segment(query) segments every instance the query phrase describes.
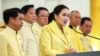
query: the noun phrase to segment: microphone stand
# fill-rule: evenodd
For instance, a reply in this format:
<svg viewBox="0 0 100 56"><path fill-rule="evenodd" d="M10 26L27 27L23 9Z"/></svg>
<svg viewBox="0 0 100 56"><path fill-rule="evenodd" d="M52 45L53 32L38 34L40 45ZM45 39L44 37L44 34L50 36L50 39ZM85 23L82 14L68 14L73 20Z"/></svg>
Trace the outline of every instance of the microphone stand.
<svg viewBox="0 0 100 56"><path fill-rule="evenodd" d="M74 29L73 28L70 24L69 27L75 31L76 33L84 35L84 34L79 32ZM100 38L99 38L89 35L86 36L99 40L100 40Z"/></svg>

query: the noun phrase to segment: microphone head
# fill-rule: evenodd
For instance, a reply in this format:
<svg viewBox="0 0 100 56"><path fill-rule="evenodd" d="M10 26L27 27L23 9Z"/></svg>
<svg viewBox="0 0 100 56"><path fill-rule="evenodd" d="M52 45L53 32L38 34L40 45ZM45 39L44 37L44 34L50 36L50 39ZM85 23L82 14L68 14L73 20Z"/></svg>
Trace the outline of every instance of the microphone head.
<svg viewBox="0 0 100 56"><path fill-rule="evenodd" d="M74 28L70 25L68 26L72 29Z"/></svg>

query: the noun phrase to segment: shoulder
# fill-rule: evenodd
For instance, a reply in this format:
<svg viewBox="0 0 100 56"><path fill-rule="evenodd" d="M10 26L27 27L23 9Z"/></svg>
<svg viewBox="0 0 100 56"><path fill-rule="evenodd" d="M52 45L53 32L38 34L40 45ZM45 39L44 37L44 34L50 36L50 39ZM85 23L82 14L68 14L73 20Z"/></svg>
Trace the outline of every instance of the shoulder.
<svg viewBox="0 0 100 56"><path fill-rule="evenodd" d="M0 42L2 42L6 41L6 39L5 34L1 33L0 34Z"/></svg>
<svg viewBox="0 0 100 56"><path fill-rule="evenodd" d="M28 31L28 27L26 26L22 26L22 28L17 32L22 33L23 33L23 34L27 32Z"/></svg>
<svg viewBox="0 0 100 56"><path fill-rule="evenodd" d="M45 25L42 29L42 30L46 30L50 28L50 26L49 25Z"/></svg>
<svg viewBox="0 0 100 56"><path fill-rule="evenodd" d="M51 27L50 29L49 25L45 25L42 29L41 34L43 35L48 34L52 32Z"/></svg>
<svg viewBox="0 0 100 56"><path fill-rule="evenodd" d="M8 42L6 38L4 35L0 33L0 50L2 50L2 48L5 48L7 45ZM3 50L4 50L4 49Z"/></svg>
<svg viewBox="0 0 100 56"><path fill-rule="evenodd" d="M3 36L7 35L7 31L8 33L7 29L5 29L1 32L0 33L0 37Z"/></svg>

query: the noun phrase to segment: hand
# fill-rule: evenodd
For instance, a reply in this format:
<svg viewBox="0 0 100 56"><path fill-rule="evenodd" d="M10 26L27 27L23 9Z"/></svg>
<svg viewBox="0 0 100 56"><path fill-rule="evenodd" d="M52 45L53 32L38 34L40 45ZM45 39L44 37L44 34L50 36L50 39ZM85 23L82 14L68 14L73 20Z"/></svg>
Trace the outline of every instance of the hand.
<svg viewBox="0 0 100 56"><path fill-rule="evenodd" d="M69 53L77 53L76 49L72 48L70 48L68 52Z"/></svg>

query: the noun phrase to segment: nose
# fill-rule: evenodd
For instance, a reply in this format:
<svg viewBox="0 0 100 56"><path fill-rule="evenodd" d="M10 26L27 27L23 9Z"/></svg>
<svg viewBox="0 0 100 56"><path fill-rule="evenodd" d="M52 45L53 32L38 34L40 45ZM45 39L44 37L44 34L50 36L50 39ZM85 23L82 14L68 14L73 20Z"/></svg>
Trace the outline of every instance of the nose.
<svg viewBox="0 0 100 56"><path fill-rule="evenodd" d="M48 16L46 16L45 18L47 21L48 17Z"/></svg>
<svg viewBox="0 0 100 56"><path fill-rule="evenodd" d="M69 17L66 17L66 21L70 20L69 19Z"/></svg>
<svg viewBox="0 0 100 56"><path fill-rule="evenodd" d="M33 14L33 17L36 17L36 14Z"/></svg>
<svg viewBox="0 0 100 56"><path fill-rule="evenodd" d="M21 22L21 25L23 25L23 19Z"/></svg>
<svg viewBox="0 0 100 56"><path fill-rule="evenodd" d="M88 28L89 32L91 29L89 26Z"/></svg>
<svg viewBox="0 0 100 56"><path fill-rule="evenodd" d="M33 18L36 19L36 14L33 14Z"/></svg>

